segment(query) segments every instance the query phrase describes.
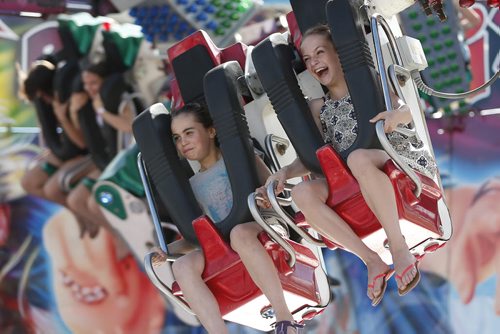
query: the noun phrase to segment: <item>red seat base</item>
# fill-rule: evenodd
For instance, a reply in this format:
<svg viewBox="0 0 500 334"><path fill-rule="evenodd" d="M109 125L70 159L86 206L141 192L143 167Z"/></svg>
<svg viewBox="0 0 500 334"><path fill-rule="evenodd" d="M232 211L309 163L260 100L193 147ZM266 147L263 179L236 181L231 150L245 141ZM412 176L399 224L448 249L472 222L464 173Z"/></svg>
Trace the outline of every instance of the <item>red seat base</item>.
<svg viewBox="0 0 500 334"><path fill-rule="evenodd" d="M316 152L321 165L329 187L329 196L326 203L330 207L343 218L358 236L363 239L368 238L378 233L384 238L378 242L379 246L370 247L384 250L385 233L380 234L382 227L377 219L364 200L356 180L344 162L331 145L325 145ZM417 199L413 193L415 186L409 177L396 166L392 160L388 160L384 166L384 171L388 176L394 188L400 223L405 225L412 230L411 234L420 233L421 237L412 235L412 240L409 244L410 248L415 246L431 237L438 237L442 234L437 204L442 195L439 186L427 176L417 173L423 184L422 194ZM301 213L296 215L296 224L303 228L308 227L305 216ZM330 248L336 248L336 244L324 238L325 245Z"/></svg>
<svg viewBox="0 0 500 334"><path fill-rule="evenodd" d="M231 320L231 316L236 315L240 317L239 312L251 305L252 316L269 306L269 302L253 281L238 255L233 251L222 237L210 219L204 216L194 221L193 225L205 257L205 268L202 276L207 285L217 299L221 313L226 320ZM293 312L310 306L315 307L320 303L315 274L315 270L319 267L319 262L310 249L291 240L287 240L296 252L296 263L293 269L288 266L288 254L264 232L261 232L258 237L272 259L278 271L287 302ZM176 296L183 296L178 283L174 282L171 288Z"/></svg>

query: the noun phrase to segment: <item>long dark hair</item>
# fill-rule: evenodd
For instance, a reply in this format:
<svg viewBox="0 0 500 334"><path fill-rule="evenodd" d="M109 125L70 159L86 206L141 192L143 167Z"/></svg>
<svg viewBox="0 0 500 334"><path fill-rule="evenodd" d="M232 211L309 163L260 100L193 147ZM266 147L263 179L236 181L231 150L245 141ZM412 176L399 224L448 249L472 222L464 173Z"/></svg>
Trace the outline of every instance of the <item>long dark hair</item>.
<svg viewBox="0 0 500 334"><path fill-rule="evenodd" d="M91 64L87 66L87 67L83 69L84 72L88 72L96 75L103 79L110 75L111 73L108 66L103 62L98 62L100 63Z"/></svg>
<svg viewBox="0 0 500 334"><path fill-rule="evenodd" d="M27 77L23 84L24 88L24 92L27 98L31 101L35 100L38 90L45 94L52 97L54 92L53 91L53 83L56 67L55 69L55 65L46 60L39 60L34 63L32 68L29 72Z"/></svg>
<svg viewBox="0 0 500 334"><path fill-rule="evenodd" d="M208 109L206 105L202 103L187 103L182 107L171 112L171 116L172 120L176 117L180 115L186 114L190 114L194 116L196 121L202 124L204 128L208 129L209 128L214 127L213 121L209 113ZM216 147L219 147L219 143L216 135L215 140Z"/></svg>
<svg viewBox="0 0 500 334"><path fill-rule="evenodd" d="M191 114L195 117L196 121L202 124L204 128L208 128L213 127L213 121L208 111L207 106L201 103L188 103L182 107L171 112L171 118L173 119L178 116L184 114Z"/></svg>

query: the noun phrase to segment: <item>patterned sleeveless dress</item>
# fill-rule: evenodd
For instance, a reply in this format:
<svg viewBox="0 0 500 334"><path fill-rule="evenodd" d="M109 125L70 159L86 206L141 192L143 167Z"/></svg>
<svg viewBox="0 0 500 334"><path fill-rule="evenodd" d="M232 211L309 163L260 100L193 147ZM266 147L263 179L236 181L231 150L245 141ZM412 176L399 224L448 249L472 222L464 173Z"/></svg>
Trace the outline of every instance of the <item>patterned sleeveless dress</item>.
<svg viewBox="0 0 500 334"><path fill-rule="evenodd" d="M347 95L338 100L332 99L327 95L323 106L320 111L320 120L325 143L331 144L339 152L346 150L354 143L358 133L358 127L356 114L350 96ZM437 167L434 159L424 147L423 142L414 136L410 138L397 132L393 132L388 134L389 141L404 162L408 164L411 168L420 172L432 178L436 175Z"/></svg>

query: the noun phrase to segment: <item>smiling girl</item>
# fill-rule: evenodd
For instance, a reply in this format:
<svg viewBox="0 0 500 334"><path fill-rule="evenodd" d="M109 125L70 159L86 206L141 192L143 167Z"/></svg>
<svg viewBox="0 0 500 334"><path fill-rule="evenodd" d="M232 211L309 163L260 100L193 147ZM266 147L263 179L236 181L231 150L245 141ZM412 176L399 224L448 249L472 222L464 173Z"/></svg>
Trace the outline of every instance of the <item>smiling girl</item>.
<svg viewBox="0 0 500 334"><path fill-rule="evenodd" d="M328 187L325 179L317 179L300 183L292 191L292 198L305 216L309 224L319 232L342 246L362 259L368 268L368 287L367 294L375 307L381 300L387 285L387 281L395 271L399 294L404 295L416 286L420 277L415 257L411 254L400 230L396 203L392 186L388 177L381 169L389 157L385 151L377 149L357 149L348 155L347 164L360 186L363 197L380 222L387 235L394 264L394 271L374 251L367 247L340 216L325 204L328 197ZM310 101L311 112L325 142L333 145L337 152L341 152L349 148L356 139L358 132L357 118L335 47L328 26L320 25L312 28L303 35L301 50L307 69L315 79L329 90L323 98ZM413 150L419 144L411 142L394 131L397 126L409 124L412 120L410 109L400 101L394 101L393 110L380 113L369 121L373 123L384 119L384 129L393 145L404 161L414 168L428 175L434 175L436 168L433 159ZM283 191L285 181L290 178L302 176L310 173L297 158L293 163L283 168L268 178L264 187L259 188L256 192L266 199L266 185L277 180L277 193ZM268 206L268 201L262 201L259 205Z"/></svg>
<svg viewBox="0 0 500 334"><path fill-rule="evenodd" d="M172 113L172 119L171 128L174 142L179 153L185 158L199 163L201 169L189 180L196 198L203 210L216 224L225 218L229 213L232 207L233 201L231 188L223 157L217 143L215 128L206 108L198 104L188 104L182 108ZM270 301L275 312L276 320L276 333L282 334L295 333L302 327L293 321L293 317L286 304L278 274L273 262L257 237L262 230L255 221L234 226L230 234L230 243L234 251L238 253L242 261L255 283ZM204 327L211 333L219 334L228 332L221 315L216 299L201 277L204 267L204 258L202 252L189 245L183 245L192 250L173 263L173 269L174 275L183 292L184 296ZM259 177L263 182L270 173L263 161L256 157L256 161Z"/></svg>

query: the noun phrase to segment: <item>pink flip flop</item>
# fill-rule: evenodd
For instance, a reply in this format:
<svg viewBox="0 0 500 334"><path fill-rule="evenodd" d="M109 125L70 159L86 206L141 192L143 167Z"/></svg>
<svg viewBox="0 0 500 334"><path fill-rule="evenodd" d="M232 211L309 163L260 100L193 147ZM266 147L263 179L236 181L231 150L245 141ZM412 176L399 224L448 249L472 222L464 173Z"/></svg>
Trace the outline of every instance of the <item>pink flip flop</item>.
<svg viewBox="0 0 500 334"><path fill-rule="evenodd" d="M374 289L376 281L381 278L383 278L383 282L382 284L380 293L375 297L372 300L372 301L371 305L374 307L378 305L381 301L382 300L386 290L387 286L387 282L394 273L394 269L389 269L389 270L374 277L371 284L368 285L368 288Z"/></svg>
<svg viewBox="0 0 500 334"><path fill-rule="evenodd" d="M418 267L419 262L417 260L406 268L402 273L401 275L396 274L395 278L400 282L402 282L402 277L410 270L414 267L417 271L413 279L407 284L405 288L401 289L398 286L398 295L403 296L410 292L412 289L416 287L420 280L420 273Z"/></svg>

